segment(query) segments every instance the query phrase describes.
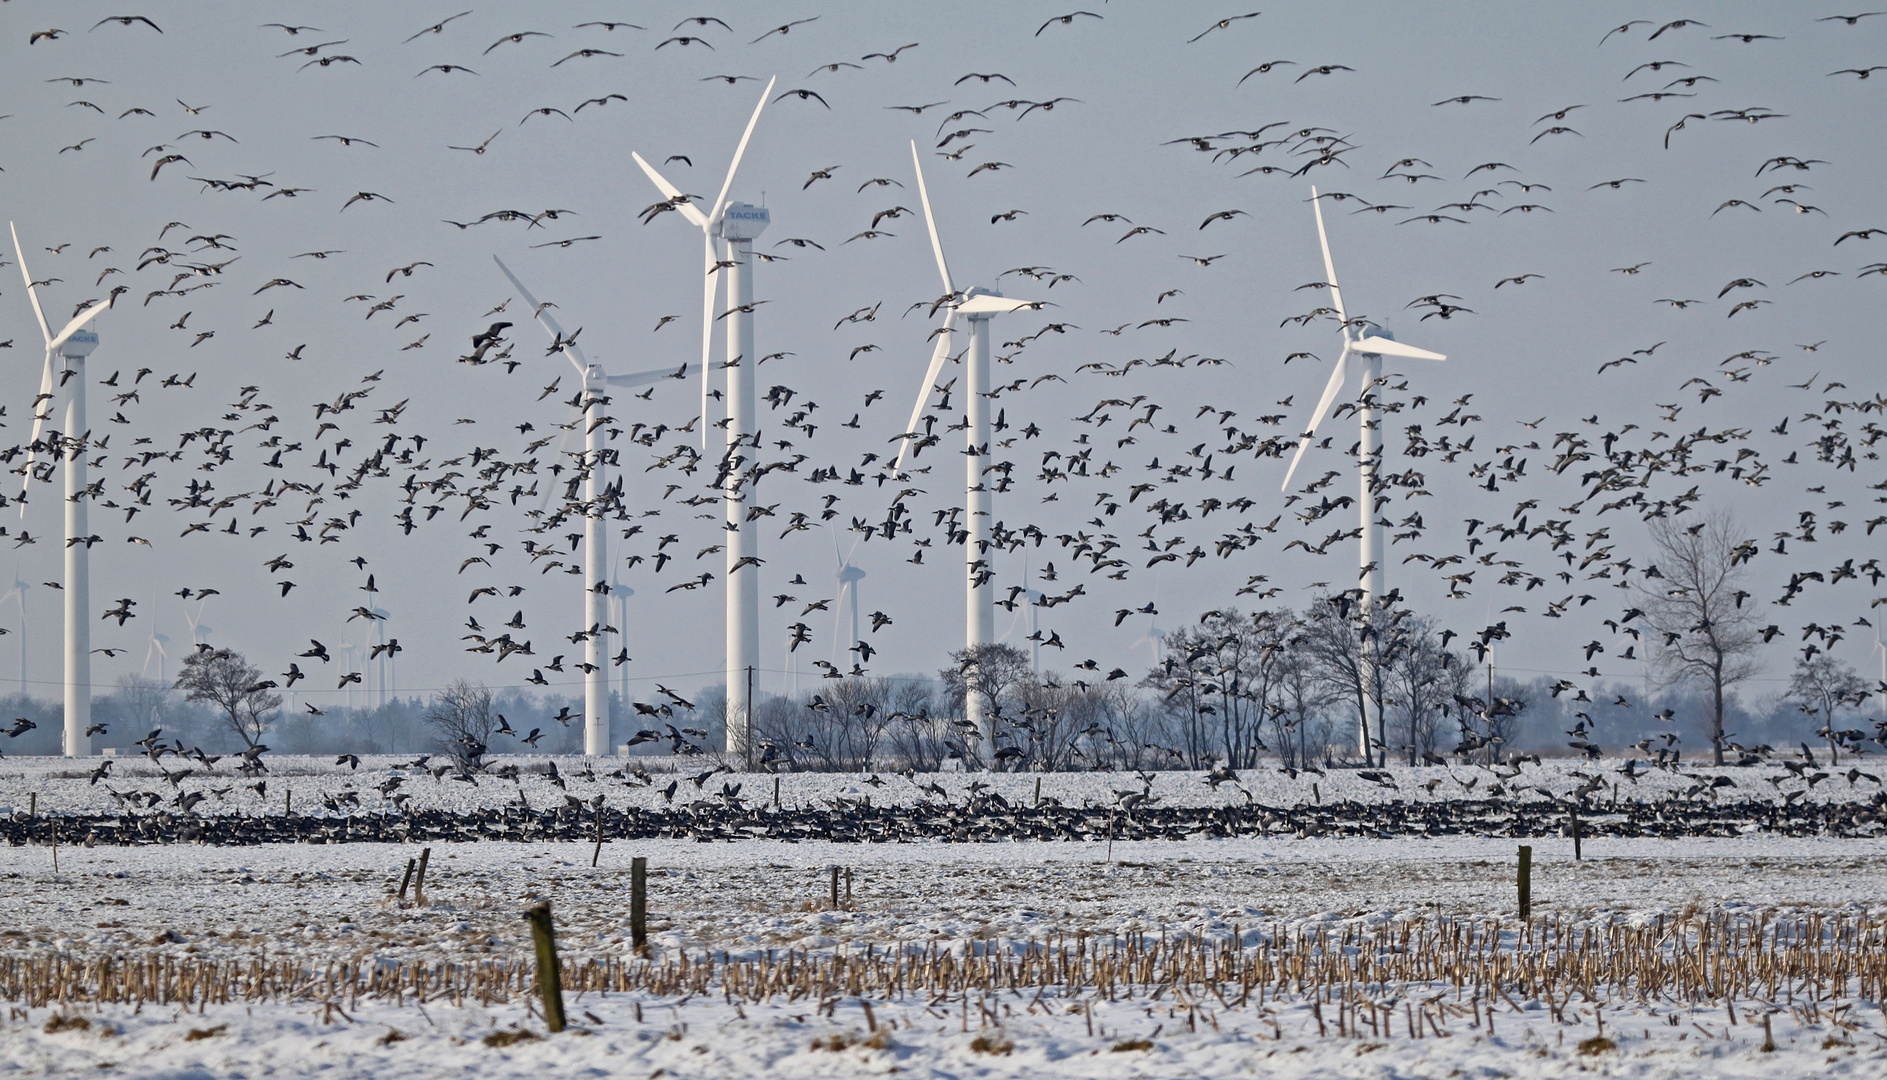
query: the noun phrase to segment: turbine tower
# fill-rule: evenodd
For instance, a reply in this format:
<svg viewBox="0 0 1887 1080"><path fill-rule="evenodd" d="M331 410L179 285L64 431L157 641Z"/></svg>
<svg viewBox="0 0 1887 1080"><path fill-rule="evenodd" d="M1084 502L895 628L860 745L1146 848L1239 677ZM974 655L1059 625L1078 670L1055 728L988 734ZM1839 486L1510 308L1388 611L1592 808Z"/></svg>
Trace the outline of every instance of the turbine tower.
<svg viewBox="0 0 1887 1080"><path fill-rule="evenodd" d="M938 303L947 310L936 345L892 471L896 476L916 440L921 445L931 441L917 434L919 422L944 362L948 359L957 316L964 316L970 323L966 400L968 423L966 458L966 649L994 644L994 585L990 560L993 490L984 480L991 436L988 411L990 382L989 320L995 315L1029 307L1040 308L1040 302L1005 298L999 292L977 287L960 294L954 285L938 235L914 140L910 146L930 241L945 293ZM987 760L994 750L994 718L974 692L966 695L966 719L979 734L980 753Z"/></svg>
<svg viewBox="0 0 1887 1080"><path fill-rule="evenodd" d="M534 313L537 320L553 338L553 345L577 370L583 384L571 418L565 453L581 425L583 440L576 476L583 482L584 546L585 719L584 753L595 758L611 752L608 675L610 633L620 633L622 623L611 623L608 608L611 593L606 515L611 505L620 505L621 487L607 482L605 471L613 456L606 444L608 388L645 386L686 373L664 369L609 376L600 365L589 362L572 336L566 337L557 321L496 255L495 262Z"/></svg>
<svg viewBox="0 0 1887 1080"><path fill-rule="evenodd" d="M612 566L607 608L611 626L616 627L619 639L626 642L626 632L621 628L628 627L628 601L634 594L634 589L620 582L616 569ZM625 661L619 664L614 656L610 656L606 662L618 672L618 699L627 718L631 713L629 675ZM626 643L620 647L626 656Z"/></svg>
<svg viewBox="0 0 1887 1080"><path fill-rule="evenodd" d="M90 442L86 418L85 358L99 345L98 334L83 327L110 304L96 300L78 312L56 336L47 323L14 226L10 225L16 253L34 313L45 342L45 357L39 397L34 402L34 421L21 497L21 514L25 514L26 486L32 481L44 421L51 416L50 401L54 394L53 360L56 355L64 361L58 386L67 386L64 432L54 434L55 456L64 456L64 623L63 648L64 717L63 752L67 757L91 754L91 717L89 559L90 537L85 496L87 485L87 454Z"/></svg>
<svg viewBox="0 0 1887 1080"><path fill-rule="evenodd" d="M758 528L749 521L756 502L756 470L759 442L755 404L754 377L758 362L753 330L752 243L771 222L766 208L728 202L727 195L775 80L770 79L738 144L718 196L705 213L635 152L631 155L673 209L704 232L704 273L701 424L704 450L707 436L707 387L714 323L726 321L726 451L718 472L725 506L726 608L725 618L726 748L729 754L747 755L751 722L751 687L759 665L759 564ZM717 314L714 309L721 271L727 271L727 309Z"/></svg>
<svg viewBox="0 0 1887 1080"><path fill-rule="evenodd" d="M1374 603L1384 587L1381 560L1384 555L1379 516L1376 511L1376 476L1380 461L1379 414L1376 392L1381 381L1382 356L1443 361L1445 355L1397 342L1391 333L1361 317L1352 320L1345 311L1326 235L1318 192L1312 187L1312 201L1332 304L1341 322L1343 345L1331 376L1303 434L1282 486L1287 491L1295 470L1320 423L1344 385L1352 356L1361 368L1358 409L1360 439L1357 450L1361 528L1359 562L1361 610L1366 621L1374 617ZM1372 726L1381 731L1381 703L1365 692L1359 744L1365 760L1372 760ZM1366 689L1372 682L1376 641L1372 635L1364 635L1360 660Z"/></svg>

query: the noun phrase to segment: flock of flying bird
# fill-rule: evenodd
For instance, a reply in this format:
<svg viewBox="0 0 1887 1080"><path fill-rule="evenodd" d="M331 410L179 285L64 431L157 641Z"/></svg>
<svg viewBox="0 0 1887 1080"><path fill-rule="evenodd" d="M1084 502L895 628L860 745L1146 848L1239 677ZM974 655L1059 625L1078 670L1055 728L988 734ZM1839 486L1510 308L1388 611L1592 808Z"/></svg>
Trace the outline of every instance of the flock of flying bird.
<svg viewBox="0 0 1887 1080"><path fill-rule="evenodd" d="M656 419L626 394L611 403L608 436L626 473L668 477L654 506L635 505L615 486L597 506L581 502L582 468L558 450L559 430L514 415L515 446L468 438L381 391L386 369L454 346L458 363L534 380L544 359L511 333L537 314L508 299L437 334L395 288L442 273L443 255L368 268L339 304L297 281L298 267L346 257L324 243L272 265L241 264L245 240L212 226L167 219L132 241L33 237L26 253L42 289L68 278L117 307L174 313L175 348L98 375L109 413L92 433L49 432L41 449L87 456L99 471L85 495L123 521L78 543L170 544L227 533L271 573L282 598L298 586L288 572L334 543L360 573L354 599L335 600L342 625L379 619L376 576L353 538L361 524L390 518L400 534L457 530L471 543L457 570L471 582L464 625L467 648L546 688L597 626L528 633L520 571L581 575L575 552L586 514L604 514L620 534L619 570L652 591L710 593L716 574L687 568L721 549L718 487L728 463L695 444L714 415ZM1798 628L1808 656L1856 634L1884 572L1877 558L1818 559L1819 542L1887 523L1887 479L1876 464L1887 397L1814 376L1786 391L1762 369L1821 350L1822 341L1779 352L1757 344L1670 388L1645 422L1483 416L1472 395L1432 402L1416 379L1392 372L1368 390L1386 415L1377 506L1394 532L1390 565L1433 577L1451 599L1504 588L1518 600L1459 635L1485 651L1513 615L1572 616L1604 587L1640 584L1648 567L1636 521L1706 508L1705 485L1804 484L1815 500L1757 547L1791 561L1780 606L1814 588L1841 620ZM1115 348L1130 331L1185 332L1180 288L1161 288L1150 313L1081 339L1081 364L996 385L992 486L1005 500L992 543L1035 569L1002 606L1092 604L1088 582L1216 559L1260 563L1343 552L1358 531L1323 519L1355 508L1346 469L1332 468L1279 499L1265 485L1301 434L1300 396L1181 403L1186 371L1229 363L1176 344L1133 357ZM774 500L749 515L755 529L847 531L922 567L968 535L942 460L965 407L955 379L942 382L919 432L871 409L886 391L835 402L813 379L764 391L765 442L745 476ZM1498 159L1474 164L1460 178L1480 189L1433 206L1413 194L1454 188L1443 167L1412 155L1361 172L1369 151L1336 128L1279 119L1244 130L1175 135L1169 145L1198 153L1202 165L1302 186L1326 176L1374 178L1319 194L1326 206L1415 226L1463 225L1555 213L1548 200L1570 195ZM403 45L452 42L465 59L423 67L412 79L484 79L477 67L556 39L544 66L562 70L643 52L698 51L712 63L831 29L818 15L739 31L717 16L692 16L664 29L603 20L474 40L464 11L405 36ZM218 336L265 330L285 305L321 305L394 334L383 356L310 407L281 401L265 372L185 371L190 351ZM45 80L86 95L69 105L78 124L148 124L177 115L193 127L144 151L149 183L250 201L327 198L346 219L400 201L363 185L338 197L263 174L218 175L190 160L248 137L216 127L213 103L115 101L110 80L80 75ZM1816 176L1839 165L1767 149L1750 157L1756 189L1699 214L1784 213L1829 220L1830 263L1785 280L1734 274L1713 297L1645 296L1677 310L1723 304L1732 320L1775 305L1787 289L1839 278L1887 278L1887 262L1847 259L1887 230L1853 220L1853 209L1811 203ZM1632 108L1680 108L1661 141L1674 154L1693 129L1724 121L1760 128L1787 117L1768 109L1702 103L1724 91L1700 52L1619 63ZM975 176L1016 166L969 156L998 116L1043 123L1086 104L1067 94L959 108L947 100L883 106L935 127L933 152ZM358 35L278 22L265 25L301 78L360 64ZM812 640L814 614L832 611L822 569L769 570L789 652ZM1779 37L1684 20L1624 23L1598 40L1602 52L1635 40L1758 49ZM551 233L577 211L502 209L438 225L448 235L513 225L538 248L566 249L604 237ZM916 42L822 65L772 100L833 108L824 77L909 63ZM609 91L564 108L537 105L473 145L441 145L476 162L525 125L571 122L630 98ZM777 261L879 240L911 207L870 205L849 239L779 239L759 257ZM1115 230L1124 268L1162 229L1163 208L1086 214L1078 230ZM664 689L664 700L635 704L643 741L697 749L707 733L668 724L693 704ZM114 15L76 33L53 27L21 35L30 51L70 49L88 34L165 34L155 17ZM137 416L151 398L208 394L230 399L186 431L160 432ZM318 641L286 661L280 687L357 682ZM1341 79L1355 70L1343 63L1271 58L1226 81ZM221 286L260 307L249 327L191 323L200 291ZM917 452L901 473L883 448L841 460L829 449L835 428L912 441ZM1514 147L1586 137L1575 127L1597 104L1572 103L1545 111ZM1051 315L998 348L1002 363L1083 333L1070 319ZM1032 36L1074 51L1107 15L1081 10L1045 20ZM891 614L872 610L847 663L813 660L830 677L864 673ZM1473 316L1475 299L1438 291L1409 302L1419 324ZM1083 277L1031 263L1002 274L1059 299ZM1278 325L1335 327L1327 280L1299 286L1314 299ZM1435 488L1476 492L1477 508L1458 525L1426 499ZM1251 213L1229 207L1186 215L1196 243ZM1184 45L1256 31L1260 11L1218 19ZM1857 35L1887 31L1887 18L1871 12L1809 20ZM1594 377L1660 361L1661 340L1599 364ZM1249 574L1231 603L1280 597L1271 572ZM853 199L899 197L902 179L858 176ZM968 72L949 91L1018 84L1007 72ZM833 335L877 322L882 299L838 319ZM350 152L383 149L357 136L322 132L308 138ZM531 391L540 402L582 392L561 374ZM1773 426L1748 427L1717 398L1776 416ZM1647 181L1624 175L1581 187L1626 195ZM1887 64L1814 75L1862 85ZM1495 281L1486 295L1536 287L1530 271ZM1499 98L1461 93L1432 107L1473 110ZM1026 418L1074 399L1073 425ZM124 628L139 601L123 596L102 614ZM1613 619L1614 651L1630 655L1639 634ZM1153 601L1107 611L1114 623L1159 612ZM811 171L800 190L839 181L836 163ZM56 540L0 527L15 549ZM39 465L28 497L40 503L54 474ZM1341 596L1353 583L1343 569L1318 585ZM1227 256L1179 254L1202 273ZM710 72L701 81L736 86L751 76ZM1051 210L996 212L992 227ZM187 215L199 221L218 204L197 197ZM676 209L673 199L646 208L644 223ZM30 403L54 425L53 393ZM89 135L55 153L92 155ZM1613 271L1629 281L1650 265L1640 260ZM1583 645L1586 674L1606 642ZM1069 625L1035 637L1059 648ZM183 600L217 595L217 588L184 588ZM0 455L18 470L27 446ZM950 297L911 305L934 314ZM1347 436L1320 441L1340 454Z"/></svg>

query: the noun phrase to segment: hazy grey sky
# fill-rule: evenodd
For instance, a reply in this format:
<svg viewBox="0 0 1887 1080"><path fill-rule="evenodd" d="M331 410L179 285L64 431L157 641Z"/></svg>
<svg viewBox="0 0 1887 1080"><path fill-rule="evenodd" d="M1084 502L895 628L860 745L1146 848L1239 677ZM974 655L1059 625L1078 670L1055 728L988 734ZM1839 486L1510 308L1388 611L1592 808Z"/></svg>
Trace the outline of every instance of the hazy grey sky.
<svg viewBox="0 0 1887 1080"><path fill-rule="evenodd" d="M838 526L881 518L898 485L806 483L815 466L857 465L902 430L926 357L938 291L907 145L917 139L958 285L993 285L1055 306L998 320L997 342L1060 323L996 369L998 381L1063 379L1003 396L1007 420L1041 426L1000 456L1017 464L997 515L1012 528L1037 523L1052 538L1025 550L1088 594L1041 617L1069 644L1048 664L1149 662L1146 615L1115 625L1115 611L1154 602L1163 627L1230 603L1253 574L1284 590L1268 604L1303 606L1314 581L1347 587L1355 546L1283 551L1351 526L1354 512L1300 525L1279 492L1284 463L1219 454L1233 481L1185 479L1126 504L1127 490L1225 433L1194 418L1204 405L1238 411L1232 426L1269 436L1298 431L1338 351L1329 319L1280 325L1324 304L1310 185L1407 212L1325 204L1337 269L1350 311L1447 355L1447 363L1395 365L1385 469L1420 469L1429 497L1397 498L1392 520L1420 511L1423 538L1392 547L1387 584L1464 633L1504 617L1503 663L1540 671L1586 667L1578 646L1609 635L1625 594L1584 578L1527 591L1481 567L1466 599L1402 558L1465 551L1463 519L1508 520L1526 498L1537 522L1579 499L1579 465L1552 476L1553 436L1750 431L1770 481L1751 488L1725 473L1656 477L1647 497L1699 488L1768 543L1808 510L1853 526L1755 567L1764 600L1793 572L1866 560L1884 547L1860 522L1878 515L1882 469L1870 455L1852 473L1814 464L1805 412L1879 394L1886 234L1834 243L1844 232L1885 225L1876 137L1887 70L1871 79L1828 73L1887 62L1887 19L1829 4L645 3L478 6L437 33L404 40L457 5L194 3L137 5L163 32L97 20L134 9L16 0L1 8L0 206L18 224L50 318L118 284L94 379L150 367L139 400L118 405L94 387L97 434L111 434L104 491L155 470L153 507L130 521L99 506L94 607L139 599L138 619L94 624L94 645L127 651L97 660L95 682L141 667L152 628L188 636L176 589L212 587L212 637L279 671L313 636L335 646L366 576L343 560L366 558L405 647L399 681L414 694L459 675L512 685L530 672L460 651L468 612L490 627L522 605L541 662L578 626L580 580L541 574L521 553L530 500L459 521L463 499L407 537L394 522L406 473L370 481L346 500L237 505L242 536L178 535L201 516L165 506L194 479L219 496L334 482L312 466L322 446L345 467L390 434L427 437L417 481L476 470L440 464L477 446L520 461L573 387L534 326L515 326L517 372L454 363L510 291L489 257L496 253L612 371L692 361L699 347L699 239L675 214L636 220L659 197L628 157L688 157L664 167L676 184L711 199L765 78L830 106L790 97L767 107L733 193L774 215L759 248L786 258L759 267L761 353L788 352L759 371L818 403L815 436L766 415L766 435L811 458L764 481L760 501L804 512L840 494ZM649 561L621 572L635 590L630 647L637 679L714 683L722 654L718 508L676 506L710 476L645 471L659 451L623 448L630 505L663 509L618 555L650 555L663 534L681 554L660 576ZM874 672L934 671L962 638L960 550L946 547L932 512L963 502L955 446L926 452L912 538L860 544L864 609L895 620L875 637ZM763 593L833 596L831 531L765 535ZM180 462L124 467L136 438L174 450L181 431L242 428L273 413L273 433L304 448L263 467L272 450L245 430L234 460L205 473L199 443ZM7 424L24 441L41 352L12 259L0 282L10 338ZM1341 161L1289 175L1311 159L1301 141L1218 159L1177 139L1306 129L1343 138ZM38 542L14 550L25 581L57 580L56 489L40 485L21 524ZM1851 580L1764 615L1850 624L1883 592ZM57 677L57 592L30 588L31 676L50 698ZM220 263L216 288L143 302L175 268L136 268L149 247ZM1121 471L1048 487L1036 479L1044 452L1088 438ZM1189 504L1193 517L1154 532L1207 557L1148 570L1145 505L1160 497ZM1113 534L1131 568L1125 581L1089 573L1053 536ZM1312 453L1301 479L1344 470L1331 493L1352 494L1354 421L1325 422L1333 449ZM694 382L611 412L626 423L685 423L696 412ZM1642 522L1585 506L1573 528L1608 528L1618 557L1645 561ZM776 688L797 603L763 612L764 686ZM1404 428L1476 438L1459 461L1403 457ZM1098 429L1071 418L1137 395L1164 407L1122 447L1136 408ZM1484 490L1469 471L1502 447L1530 460L1525 479ZM296 543L292 521L363 512L330 544ZM1497 545L1535 576L1565 569L1543 540ZM1212 541L1247 520L1278 530L1228 559ZM317 442L314 403L373 390ZM1178 353L1223 366L1137 367L1129 375L1077 370ZM569 209L574 217L457 229L491 211ZM525 584L520 600L467 604L471 589ZM1599 600L1548 622L1537 616L1567 591ZM458 574L485 547L466 535L479 520L506 549ZM1436 319L1410 301L1441 293L1469 311ZM1075 276L1049 287L1005 270L1036 266ZM197 178L267 180L256 192L211 190ZM1865 629L1836 652L1872 670ZM1025 552L997 558L998 582L1020 582ZM713 570L710 589L664 591L690 572ZM1474 425L1437 423L1464 394ZM159 389L162 377L197 372L194 390ZM829 656L830 621L800 659ZM1254 501L1201 517L1202 499ZM1816 161L1805 171L1762 164L1777 156ZM0 675L12 675L14 638L0 644ZM833 324L881 302L875 322Z"/></svg>

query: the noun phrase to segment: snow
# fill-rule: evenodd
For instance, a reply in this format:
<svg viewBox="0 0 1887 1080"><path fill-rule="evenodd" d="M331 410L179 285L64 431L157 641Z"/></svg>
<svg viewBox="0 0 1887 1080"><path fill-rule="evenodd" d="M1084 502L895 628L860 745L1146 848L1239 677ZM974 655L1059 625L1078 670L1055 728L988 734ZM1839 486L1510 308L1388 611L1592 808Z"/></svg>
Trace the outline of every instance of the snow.
<svg viewBox="0 0 1887 1080"><path fill-rule="evenodd" d="M720 953L738 959L790 948L816 955L917 944L955 953L1079 932L1113 941L1138 932L1255 945L1259 933L1515 917L1515 847L1533 847L1533 911L1577 924L1638 926L1700 912L1754 920L1818 916L1887 920L1887 846L1870 837L1747 835L1676 840L1606 835L1599 818L1578 862L1567 837L1260 837L1174 841L852 843L611 838L598 852L590 843L432 843L423 904L392 896L418 844L59 846L56 873L48 840L0 849L0 894L7 898L0 963L26 958L290 959L315 967L342 961L528 961L532 949L521 908L549 899L566 965L626 956L630 859L648 859L651 946L657 959ZM1887 1075L1887 1013L1862 1001L1838 1014L1781 1003L1769 1019L1776 1050L1764 1053L1760 1002L1679 1001L1613 992L1596 1000L1458 1002L1452 984L1385 987L1378 1003L1397 1002L1389 1033L1323 1034L1306 997L1289 993L1255 1004L1069 996L1062 988L972 996L729 1001L715 993L680 1000L639 992L582 995L567 1002L573 1030L550 1035L534 1002L295 1001L180 1007L10 1004L0 1031L0 1078L86 1072L139 1077L466 1076L856 1077L1244 1077L1738 1077ZM0 763L0 803L22 809L35 791L40 816L116 811L104 786L231 791L201 811L258 814L292 788L297 806L352 789L370 811L398 759L364 759L358 771L310 759L272 759L266 800L222 764L169 785L141 758L96 787L69 761L9 758ZM533 771L467 785L405 769L411 807L472 808L604 793L611 805L659 806L666 775L646 786L583 771L581 759L558 759L566 790ZM1240 776L1257 801L1287 806L1328 798L1432 800L1425 779L1489 780L1485 769L1393 770L1400 794L1345 774ZM917 785L895 775L796 774L779 778L785 806L844 798L915 804ZM1043 775L1043 796L1106 807L1144 782L1128 774ZM1198 773L1160 773L1145 783L1168 805L1245 805L1242 791L1206 786ZM1524 767L1526 787L1565 791L1620 763L1548 762ZM932 777L959 805L976 782L1019 802L1034 798L1033 774ZM771 802L773 777L717 775L699 791L682 776L676 800L708 799L726 782ZM1619 787L1651 802L1690 789L1695 779L1658 772ZM1836 773L1803 797L1863 803L1875 792ZM1803 784L1765 784L1754 770L1726 769L1746 798L1777 798ZM832 866L847 871L851 900L833 911L828 894ZM1427 1003L1440 1027L1411 1037L1407 1009ZM1613 1048L1581 1054L1601 1025Z"/></svg>
<svg viewBox="0 0 1887 1080"><path fill-rule="evenodd" d="M590 844L434 844L424 907L390 897L414 845L62 848L55 878L49 847L0 848L0 879L15 911L0 956L158 954L180 959L289 954L302 960L528 958L531 945L518 911L537 897L552 901L566 963L625 952L629 858L650 859L651 939L658 953L841 948L928 941L960 952L973 939L1024 940L1066 930L1113 935L1172 929L1223 939L1235 928L1512 915L1514 844L1504 839L1256 840L1115 843L1056 843L867 845L626 841L607 843L592 870ZM1400 1019L1388 1037L1320 1036L1307 1004L1285 997L1260 1008L1186 1007L1084 996L1079 1012L1052 990L1042 998L1004 993L989 1000L998 1027L960 1001L872 1000L878 1048L858 1000L732 1005L714 996L675 1001L638 994L587 995L568 1004L577 1031L551 1036L530 1004L368 1003L337 1013L318 1003L212 1006L200 1013L156 1006L17 1010L0 1029L0 1077L98 1069L129 1076L296 1076L327 1072L379 1077L568 1073L680 1077L917 1075L942 1077L1341 1076L1567 1076L1593 1069L1615 1076L1882 1075L1887 1022L1864 1006L1845 1015L1853 1030L1783 1011L1771 1018L1778 1050L1761 1054L1762 1031L1748 1002L1732 1027L1720 1003L1606 1001L1602 1016L1617 1050L1582 1056L1576 1047L1599 1032L1591 1007L1568 1009L1562 1024L1538 1001L1499 1005L1492 1035L1462 1015L1444 1021L1445 1038L1410 1039ZM1698 841L1602 840L1578 863L1561 840L1535 843L1535 910L1591 921L1642 921L1698 908L1736 913L1832 912L1879 917L1887 854L1876 841L1756 836ZM825 910L831 865L851 869L851 910ZM484 1037L519 1029L543 1037L495 1048ZM90 1030L45 1031L54 1015L86 1017ZM1451 989L1409 987L1394 995L1406 1001ZM1145 1038L1149 1050L1112 1049Z"/></svg>
<svg viewBox="0 0 1887 1080"><path fill-rule="evenodd" d="M1628 1078L1821 1076L1878 1077L1885 1063L1877 1018L1863 1018L1860 1032L1798 1023L1785 1011L1771 1021L1777 1050L1763 1054L1760 1025L1727 1025L1722 1011L1661 1010L1656 1018L1630 1008L1606 1009L1605 1030L1617 1048L1583 1055L1578 1044L1598 1034L1594 1017L1562 1025L1541 1011L1497 1016L1492 1037L1462 1021L1450 1022L1441 1038L1320 1037L1308 1010L1281 1008L1271 1022L1227 1013L1188 1029L1184 1010L1123 1002L1093 1009L1094 1035L1087 1034L1086 1017L1018 998L1004 1003L1001 1026L987 1028L914 1004L876 1004L870 1032L861 1007L848 1001L827 1018L806 1004L733 1007L717 1002L661 1003L615 995L572 1003L580 1028L549 1036L522 1008L370 1007L323 1017L323 1008L212 1008L202 1013L87 1014L90 1030L43 1031L54 1010L42 1009L0 1025L0 1075L93 1074L146 1077L241 1077L328 1074L377 1078L599 1076L694 1078L905 1076L931 1078L1279 1077L1559 1077L1591 1074ZM523 1029L541 1036L505 1046L486 1045L486 1036Z"/></svg>

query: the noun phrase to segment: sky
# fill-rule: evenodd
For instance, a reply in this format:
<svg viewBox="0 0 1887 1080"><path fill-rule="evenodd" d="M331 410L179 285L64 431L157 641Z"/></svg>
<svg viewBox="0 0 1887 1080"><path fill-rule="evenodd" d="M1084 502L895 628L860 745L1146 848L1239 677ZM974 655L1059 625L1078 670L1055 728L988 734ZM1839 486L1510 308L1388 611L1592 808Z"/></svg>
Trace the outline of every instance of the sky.
<svg viewBox="0 0 1887 1080"><path fill-rule="evenodd" d="M1768 546L1806 511L1851 524L1752 565L1765 604L1794 573L1879 557L1861 522L1878 515L1882 468L1860 442L1873 413L1841 413L1860 460L1852 472L1814 463L1812 411L1881 394L1878 307L1887 234L1837 237L1885 225L1874 139L1887 74L1829 74L1887 62L1887 18L1825 4L1271 4L1163 4L1041 3L564 3L524 6L218 3L139 6L151 23L92 25L131 7L16 0L0 8L0 196L53 322L122 283L90 368L93 435L110 435L93 522L93 607L135 598L136 619L94 623L94 684L155 668L152 634L167 636L170 671L196 629L277 673L313 640L363 643L369 595L401 643L398 691L420 696L456 677L518 686L531 668L463 650L468 616L491 628L522 610L541 666L581 624L581 583L523 555L535 500L501 500L461 521L463 497L407 534L397 522L407 477L471 485L473 447L513 462L566 419L573 380L491 261L500 255L611 373L694 364L701 340L699 236L678 214L640 215L661 198L629 157L638 151L685 191L712 199L766 79L779 79L729 195L770 208L755 284L759 388L792 387L792 406L762 411L769 448L807 461L760 484L779 522L840 496L830 525L762 539L763 615L761 688L816 683L809 660L831 658L832 616L808 614L814 642L789 656L784 641L803 604L834 596L835 546L865 571L860 606L893 619L873 635L872 673L935 672L962 640L961 557L932 521L963 499L953 445L926 451L909 483L808 484L817 466L880 471L919 391L940 291L911 168L916 141L955 281L1048 302L995 322L1004 415L1015 482L995 503L1007 527L1039 526L1046 540L994 559L1003 590L1055 565L1050 591L1086 584L1086 595L1038 614L1068 646L1043 664L1147 667L1149 625L1172 629L1225 605L1294 605L1353 583L1354 542L1287 551L1354 524L1354 510L1299 523L1305 501L1354 492L1353 418L1327 419L1293 486L1339 472L1329 489L1286 503L1283 458L1226 453L1228 425L1265 439L1301 431L1339 349L1323 280L1310 187L1353 197L1323 205L1346 308L1449 360L1388 362L1385 470L1421 470L1424 493L1397 492L1385 516L1422 515L1423 535L1391 547L1386 578L1418 610L1467 635L1501 619L1514 631L1495 656L1512 673L1574 673L1630 600L1617 579L1504 587L1487 567L1458 596L1410 553L1467 553L1464 521L1559 517L1642 566L1650 544L1637 513L1579 506L1581 465L1551 474L1557 434L1729 432L1769 467L1760 487L1721 473L1651 479L1648 499L1699 491ZM636 535L611 547L630 600L629 669L637 688L718 683L723 605L718 507L678 505L712 478L651 467L690 435L639 446L617 437ZM15 674L23 637L29 690L57 696L58 488L36 483L23 514L4 508L27 613L0 603L0 680ZM1835 654L1872 672L1875 584L1822 585L1761 617L1782 626L1765 678L1785 680L1802 625L1848 625ZM40 366L32 316L10 252L0 285L8 444L27 441ZM610 405L619 426L687 425L698 409L692 377ZM339 499L319 454L350 467L392 435L414 458ZM198 429L233 430L230 460L207 471L199 440L177 462L125 463L136 438L164 452ZM192 532L191 481L237 500L240 535ZM1118 538L1125 578L1091 572L1057 536ZM515 366L461 364L473 334L508 318ZM1454 463L1405 456L1408 426L1476 443ZM1499 545L1533 577L1566 568L1540 539ZM1093 450L1090 476L1043 482L1043 452ZM906 487L914 532L857 542ZM294 522L359 510L334 543L297 542ZM1489 491L1474 465L1526 457L1526 475ZM1277 518L1276 530L1222 559L1214 539ZM1147 566L1146 545L1176 538L1205 557ZM1230 477L1167 477L1198 446ZM153 505L125 522L126 485L149 471ZM370 390L327 432L314 405ZM1144 507L1160 497L1188 505L1191 519L1162 525ZM499 210L569 215L459 227ZM338 703L332 666L298 688ZM1538 617L1566 592L1596 597L1554 620ZM182 265L231 261L218 273L173 280ZM1298 175L1326 135L1341 152ZM810 399L813 434L783 426ZM523 594L465 601L487 584ZM666 591L705 570L709 588ZM1461 399L1470 425L1440 424ZM1027 624L998 611L999 634Z"/></svg>

